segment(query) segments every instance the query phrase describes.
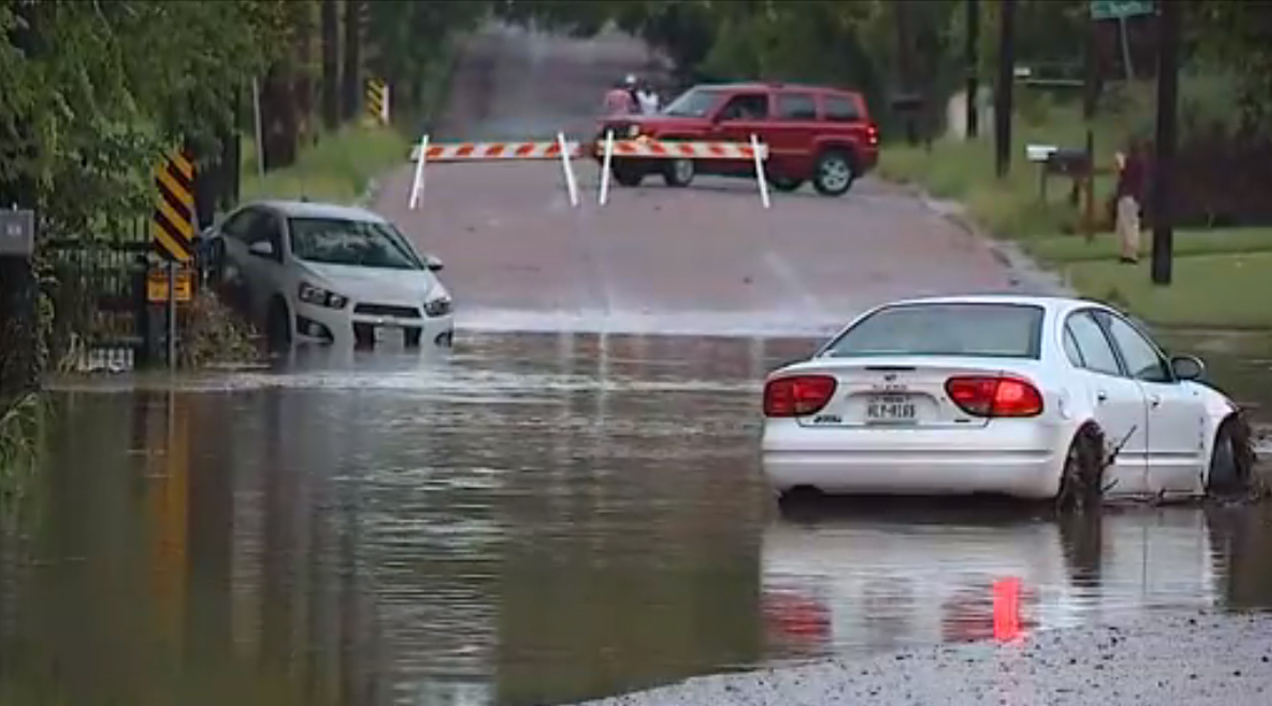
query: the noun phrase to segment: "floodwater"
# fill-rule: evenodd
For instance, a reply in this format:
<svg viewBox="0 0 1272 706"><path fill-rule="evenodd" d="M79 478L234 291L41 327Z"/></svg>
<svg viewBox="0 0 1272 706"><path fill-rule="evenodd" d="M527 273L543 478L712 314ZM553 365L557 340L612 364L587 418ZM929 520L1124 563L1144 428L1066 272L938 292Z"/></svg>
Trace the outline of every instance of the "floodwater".
<svg viewBox="0 0 1272 706"><path fill-rule="evenodd" d="M692 675L834 655L861 655L908 645L1010 636L1026 631L1133 617L1143 611L1204 606L1272 608L1272 509L1128 508L1062 523L1029 509L947 503L811 507L782 519L773 508L756 465L758 381L769 368L810 352L813 341L564 334L464 334L453 353L406 356L390 352L342 359L304 354L284 370L59 383L48 457L14 531L0 533L0 702L19 706L51 704L462 704L466 706L555 704L665 683ZM1213 370L1242 386L1238 397L1269 400L1266 357L1234 354L1211 337L1179 339L1217 361Z"/></svg>

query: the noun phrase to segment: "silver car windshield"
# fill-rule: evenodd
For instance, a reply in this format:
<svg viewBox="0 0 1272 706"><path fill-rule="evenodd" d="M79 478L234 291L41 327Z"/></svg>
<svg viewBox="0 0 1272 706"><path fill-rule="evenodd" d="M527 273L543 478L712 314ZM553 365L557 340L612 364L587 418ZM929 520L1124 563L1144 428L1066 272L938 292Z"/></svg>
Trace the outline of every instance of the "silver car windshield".
<svg viewBox="0 0 1272 706"><path fill-rule="evenodd" d="M855 324L827 346L822 354L831 357L878 356L885 355L1039 358L1044 310L1039 306L1016 304L973 303L942 303L902 305L885 307Z"/></svg>
<svg viewBox="0 0 1272 706"><path fill-rule="evenodd" d="M379 268L417 270L425 267L401 234L391 226L383 223L328 218L294 217L288 220L292 253L297 258L308 262Z"/></svg>

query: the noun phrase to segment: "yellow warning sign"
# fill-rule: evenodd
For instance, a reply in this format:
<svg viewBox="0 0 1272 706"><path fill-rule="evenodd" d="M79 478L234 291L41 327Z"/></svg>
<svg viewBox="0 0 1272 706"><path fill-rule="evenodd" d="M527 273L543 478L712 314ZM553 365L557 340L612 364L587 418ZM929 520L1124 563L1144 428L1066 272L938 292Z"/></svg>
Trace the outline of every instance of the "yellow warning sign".
<svg viewBox="0 0 1272 706"><path fill-rule="evenodd" d="M155 169L156 201L151 226L152 238L156 250L167 259L179 262L188 262L193 258L195 229L194 166L188 155L177 150L166 156L162 163Z"/></svg>
<svg viewBox="0 0 1272 706"><path fill-rule="evenodd" d="M164 303L169 302L169 279L167 269L154 269L147 276L147 299L151 304ZM193 272L185 267L177 270L174 278L175 300L179 303L189 303L193 297Z"/></svg>
<svg viewBox="0 0 1272 706"><path fill-rule="evenodd" d="M389 89L385 82L374 78L367 81L365 99L365 109L368 122L374 124L385 125L389 124Z"/></svg>

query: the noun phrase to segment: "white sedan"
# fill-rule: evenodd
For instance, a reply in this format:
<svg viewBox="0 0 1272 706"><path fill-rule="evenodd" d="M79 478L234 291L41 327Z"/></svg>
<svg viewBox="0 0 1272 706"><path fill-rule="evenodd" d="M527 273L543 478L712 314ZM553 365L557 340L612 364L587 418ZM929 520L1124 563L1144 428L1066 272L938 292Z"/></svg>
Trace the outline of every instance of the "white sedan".
<svg viewBox="0 0 1272 706"><path fill-rule="evenodd" d="M208 235L211 278L219 290L234 293L251 320L263 326L272 350L286 350L296 341L366 347L374 344L388 333L396 332L408 348L422 343L450 347L453 336L452 299L435 274L443 265L436 258L420 255L390 222L364 209L306 202L267 201L249 204L234 211Z"/></svg>
<svg viewBox="0 0 1272 706"><path fill-rule="evenodd" d="M1100 495L1187 496L1244 489L1250 472L1247 429L1235 403L1202 381L1203 362L1191 356L1168 357L1131 319L1100 303L1072 298L985 295L917 299L880 306L857 318L809 359L782 367L769 375L764 390L763 468L770 485L781 497L806 488L832 494L1002 494L1025 498L1085 502Z"/></svg>

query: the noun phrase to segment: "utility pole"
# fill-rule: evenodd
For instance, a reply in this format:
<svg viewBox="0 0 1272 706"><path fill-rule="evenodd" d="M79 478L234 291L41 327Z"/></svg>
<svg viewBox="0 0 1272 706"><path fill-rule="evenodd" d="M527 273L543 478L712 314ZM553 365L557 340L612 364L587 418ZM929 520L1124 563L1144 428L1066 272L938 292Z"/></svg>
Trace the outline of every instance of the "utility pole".
<svg viewBox="0 0 1272 706"><path fill-rule="evenodd" d="M329 130L336 130L340 124L339 81L339 43L337 1L333 0L321 0L322 104L323 125Z"/></svg>
<svg viewBox="0 0 1272 706"><path fill-rule="evenodd" d="M1173 178L1176 137L1179 51L1181 27L1181 0L1163 0L1159 4L1159 41L1156 131L1156 153L1153 163L1153 181L1151 218L1153 230L1151 275L1154 284L1169 285L1172 279L1173 215L1170 205L1173 194Z"/></svg>
<svg viewBox="0 0 1272 706"><path fill-rule="evenodd" d="M343 120L356 120L359 116L362 96L361 73L361 34L364 6L362 0L344 0L344 63L342 79L343 83Z"/></svg>
<svg viewBox="0 0 1272 706"><path fill-rule="evenodd" d="M1093 185L1095 165L1095 151L1093 127L1100 87L1097 23L1093 16L1088 22L1084 59L1083 116L1086 130L1085 141L1086 173L1082 181L1083 189L1082 197L1084 201L1082 222L1084 235L1088 241L1094 239L1095 223L1094 189Z"/></svg>
<svg viewBox="0 0 1272 706"><path fill-rule="evenodd" d="M1010 170L1012 139L1012 121L1013 99L1012 92L1014 80L1015 49L1014 32L1016 0L1003 0L1001 4L998 79L995 88L995 121L996 173L999 178L1005 178Z"/></svg>
<svg viewBox="0 0 1272 706"><path fill-rule="evenodd" d="M902 97L907 100L913 98L914 84L913 58L914 48L910 0L898 0L892 5L897 31L897 51L899 80ZM914 106L906 111L906 125L907 145L917 145L919 141L917 121L918 106Z"/></svg>
<svg viewBox="0 0 1272 706"><path fill-rule="evenodd" d="M965 0L966 16L965 50L966 76L966 134L968 139L977 139L979 132L978 95L979 91L978 70L978 53L980 14L978 0Z"/></svg>

